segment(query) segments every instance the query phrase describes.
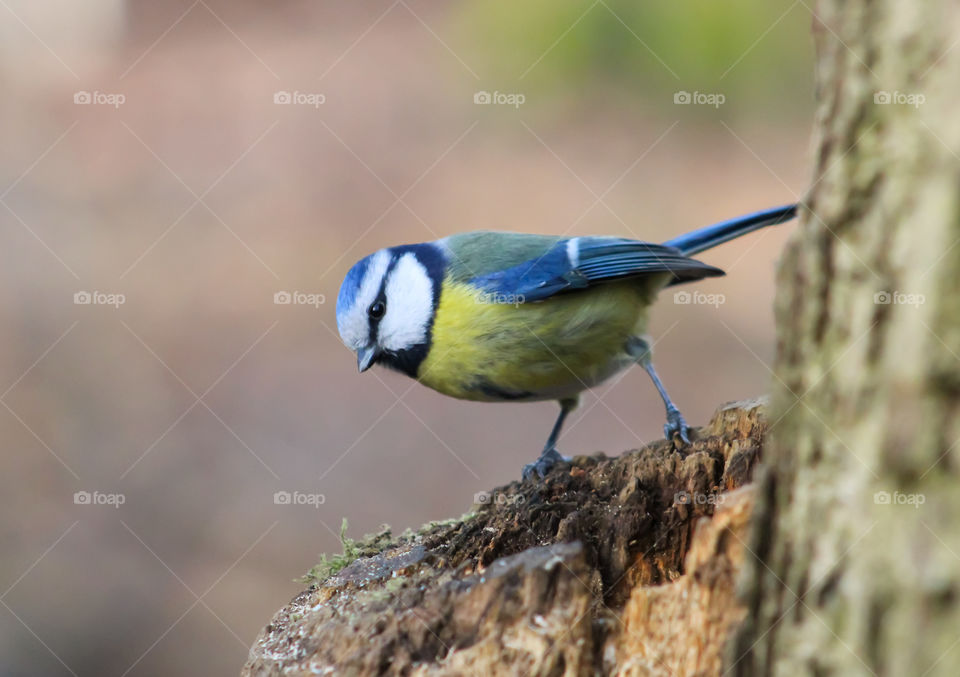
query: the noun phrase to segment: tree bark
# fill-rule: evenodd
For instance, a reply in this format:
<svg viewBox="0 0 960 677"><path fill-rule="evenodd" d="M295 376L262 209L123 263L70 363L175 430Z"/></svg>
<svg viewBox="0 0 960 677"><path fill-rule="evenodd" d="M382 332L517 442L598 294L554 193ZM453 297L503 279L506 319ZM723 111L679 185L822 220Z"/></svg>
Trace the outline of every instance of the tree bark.
<svg viewBox="0 0 960 677"><path fill-rule="evenodd" d="M960 6L949 1L824 0L816 5L817 89L816 174L799 227L780 265L776 309L778 348L765 475L760 485L743 588L749 613L726 657L729 674L828 675L960 675L960 447L960 293L960 190Z"/></svg>

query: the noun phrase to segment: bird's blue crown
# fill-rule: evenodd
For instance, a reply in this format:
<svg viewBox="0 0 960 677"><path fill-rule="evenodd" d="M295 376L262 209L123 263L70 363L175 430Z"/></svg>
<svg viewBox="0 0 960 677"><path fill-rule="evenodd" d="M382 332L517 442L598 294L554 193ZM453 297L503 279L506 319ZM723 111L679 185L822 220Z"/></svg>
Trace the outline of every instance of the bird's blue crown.
<svg viewBox="0 0 960 677"><path fill-rule="evenodd" d="M337 300L336 316L337 314L338 321L346 311L354 305L359 290L373 255L368 255L353 265L346 275L341 285Z"/></svg>

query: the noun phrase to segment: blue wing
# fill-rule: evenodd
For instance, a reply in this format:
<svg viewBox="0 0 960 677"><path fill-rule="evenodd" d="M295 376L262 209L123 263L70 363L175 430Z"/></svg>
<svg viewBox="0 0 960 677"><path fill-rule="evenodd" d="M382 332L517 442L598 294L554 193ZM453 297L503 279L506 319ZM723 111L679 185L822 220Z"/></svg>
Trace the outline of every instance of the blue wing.
<svg viewBox="0 0 960 677"><path fill-rule="evenodd" d="M543 300L557 294L586 288L596 284L615 280L667 273L674 277L668 284L674 284L724 274L722 270L687 257L674 247L614 237L579 237L559 241L541 256L502 270L472 278L469 283L490 293L521 295L529 302Z"/></svg>

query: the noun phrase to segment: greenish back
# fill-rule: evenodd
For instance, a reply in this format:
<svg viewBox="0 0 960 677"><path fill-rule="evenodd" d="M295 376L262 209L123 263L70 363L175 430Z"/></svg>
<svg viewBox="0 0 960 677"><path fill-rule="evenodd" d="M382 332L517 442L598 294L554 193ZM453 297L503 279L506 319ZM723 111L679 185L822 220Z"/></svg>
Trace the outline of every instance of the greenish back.
<svg viewBox="0 0 960 677"><path fill-rule="evenodd" d="M494 231L473 231L454 235L439 241L440 246L445 246L450 254L450 263L447 273L454 281L464 281L479 275L484 275L518 265L526 261L540 257L558 242L566 238L559 236L555 236Z"/></svg>

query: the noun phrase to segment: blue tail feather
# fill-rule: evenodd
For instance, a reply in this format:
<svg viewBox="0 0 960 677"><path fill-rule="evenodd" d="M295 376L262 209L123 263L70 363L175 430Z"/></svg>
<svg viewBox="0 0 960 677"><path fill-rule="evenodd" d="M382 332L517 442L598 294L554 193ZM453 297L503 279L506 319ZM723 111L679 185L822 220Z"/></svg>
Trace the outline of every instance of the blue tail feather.
<svg viewBox="0 0 960 677"><path fill-rule="evenodd" d="M687 257L764 227L781 224L795 218L797 211L797 204L791 204L754 213L714 224L677 237L662 244L678 249Z"/></svg>

